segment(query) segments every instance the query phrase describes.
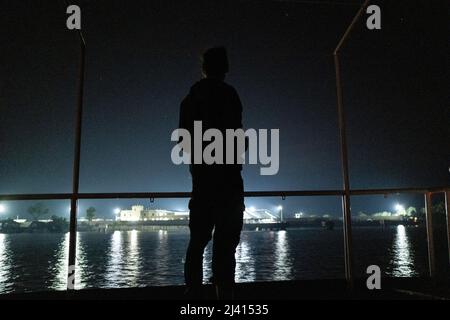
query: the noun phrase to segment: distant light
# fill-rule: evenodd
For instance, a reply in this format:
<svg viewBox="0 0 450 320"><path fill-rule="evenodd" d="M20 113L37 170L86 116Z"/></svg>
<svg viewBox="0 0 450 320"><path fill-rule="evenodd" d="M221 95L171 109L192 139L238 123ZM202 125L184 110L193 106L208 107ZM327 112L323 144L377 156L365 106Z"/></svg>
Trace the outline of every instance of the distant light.
<svg viewBox="0 0 450 320"><path fill-rule="evenodd" d="M0 205L0 213L4 213L6 210L6 209L5 205L1 204Z"/></svg>
<svg viewBox="0 0 450 320"><path fill-rule="evenodd" d="M281 211L283 208L280 204L277 208L277 209Z"/></svg>
<svg viewBox="0 0 450 320"><path fill-rule="evenodd" d="M254 206L252 206L248 208L249 213L250 212L254 212L256 210Z"/></svg>
<svg viewBox="0 0 450 320"><path fill-rule="evenodd" d="M404 206L401 205L397 203L395 206L395 210L398 212L403 212L405 210Z"/></svg>
<svg viewBox="0 0 450 320"><path fill-rule="evenodd" d="M119 208L115 208L114 211L115 214L119 214L121 211L121 209Z"/></svg>

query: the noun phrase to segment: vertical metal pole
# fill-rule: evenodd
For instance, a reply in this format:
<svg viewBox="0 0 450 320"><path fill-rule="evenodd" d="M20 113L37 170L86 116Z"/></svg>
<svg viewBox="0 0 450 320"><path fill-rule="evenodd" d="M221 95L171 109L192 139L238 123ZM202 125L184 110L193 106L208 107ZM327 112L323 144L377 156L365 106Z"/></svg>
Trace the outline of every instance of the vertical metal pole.
<svg viewBox="0 0 450 320"><path fill-rule="evenodd" d="M345 114L343 104L343 97L341 81L341 77L339 55L339 51L356 23L360 18L369 2L369 0L366 0L362 5L353 19L351 23L340 40L333 54L334 58L336 78L337 102L338 113L340 134L341 166L343 181L344 194L342 198L343 223L344 233L344 246L345 272L346 280L351 288L353 285L353 266L352 245L351 222L350 197L350 189L348 163L348 150L346 136L346 125Z"/></svg>
<svg viewBox="0 0 450 320"><path fill-rule="evenodd" d="M340 67L338 55L334 55L336 77L337 93L337 101L339 121L341 154L341 166L343 182L344 194L342 198L343 225L344 239L345 276L350 285L353 280L352 265L353 265L352 248L351 223L350 196L349 174L348 165L348 150L346 138L346 126L344 110L343 111L342 91L340 75Z"/></svg>
<svg viewBox="0 0 450 320"><path fill-rule="evenodd" d="M78 204L79 182L80 159L82 124L83 99L84 87L85 63L85 42L81 32L79 32L80 44L80 57L79 70L78 89L77 104L75 128L74 161L73 159L73 180L71 201L70 220L69 252L67 287L68 290L73 290L75 281L76 248L77 236L76 232L77 228L77 210Z"/></svg>
<svg viewBox="0 0 450 320"><path fill-rule="evenodd" d="M450 191L445 191L445 205L446 213L447 231L447 236L448 248L447 246L448 251L447 252L449 256L449 267L450 265Z"/></svg>
<svg viewBox="0 0 450 320"><path fill-rule="evenodd" d="M434 279L436 272L435 259L434 242L433 231L432 210L431 193L427 192L425 195L425 210L426 220L427 240L428 250L429 270L429 274L430 278Z"/></svg>

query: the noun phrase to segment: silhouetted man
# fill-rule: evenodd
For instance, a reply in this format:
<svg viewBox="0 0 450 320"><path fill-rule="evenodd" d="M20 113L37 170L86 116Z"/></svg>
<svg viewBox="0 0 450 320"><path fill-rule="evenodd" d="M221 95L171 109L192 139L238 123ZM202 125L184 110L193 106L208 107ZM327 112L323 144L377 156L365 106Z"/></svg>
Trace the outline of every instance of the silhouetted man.
<svg viewBox="0 0 450 320"><path fill-rule="evenodd" d="M192 197L189 202L190 216L190 240L186 255L185 268L185 279L188 297L193 298L201 298L202 294L203 266L203 259L204 249L213 236L213 259L212 263L213 281L219 299L233 297L233 292L235 269L235 251L240 239L240 234L243 222L244 201L243 194L243 181L241 175L242 165L236 164L195 164L191 153ZM225 48L218 47L207 50L202 56L202 68L203 78L192 86L190 92L181 103L180 112L180 128L187 129L193 138L194 121L202 121L203 131L212 128L220 130L225 138L225 130L242 128L242 106L238 95L235 89L224 82L225 75L228 71L228 61ZM224 143L223 158L226 159L226 149ZM196 146L192 145L191 150L195 150Z"/></svg>

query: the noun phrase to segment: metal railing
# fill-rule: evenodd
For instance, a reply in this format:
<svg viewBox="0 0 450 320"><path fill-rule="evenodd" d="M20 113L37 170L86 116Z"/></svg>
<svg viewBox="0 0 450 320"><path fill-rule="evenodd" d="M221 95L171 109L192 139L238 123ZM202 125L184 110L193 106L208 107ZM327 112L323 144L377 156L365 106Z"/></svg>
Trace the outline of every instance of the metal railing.
<svg viewBox="0 0 450 320"><path fill-rule="evenodd" d="M87 199L160 199L190 198L191 192L123 192L121 193L65 193L43 194L6 194L0 195L0 201L39 200L71 200L71 206L70 233L69 242L69 260L68 289L72 289L75 287L69 282L69 278L74 280L76 252L77 231L77 216L78 200ZM449 252L450 250L450 187L433 187L431 188L407 188L385 189L361 189L349 190L348 195L353 196L382 195L403 194L420 194L424 195L428 255L429 278L435 278L436 274L436 270L431 202L432 195L437 194L445 194L445 204L447 228L447 237ZM345 198L346 194L344 190L286 190L284 191L248 191L244 192L244 197L281 197L283 200L288 197L299 197L306 196L310 197L321 196L337 196L342 198L342 208L343 226L344 230L351 230L351 219L345 219L346 215ZM354 278L353 273L348 273L348 270L352 270L353 262L352 238L344 239L345 278L351 288ZM450 252L449 253L449 266L450 264Z"/></svg>

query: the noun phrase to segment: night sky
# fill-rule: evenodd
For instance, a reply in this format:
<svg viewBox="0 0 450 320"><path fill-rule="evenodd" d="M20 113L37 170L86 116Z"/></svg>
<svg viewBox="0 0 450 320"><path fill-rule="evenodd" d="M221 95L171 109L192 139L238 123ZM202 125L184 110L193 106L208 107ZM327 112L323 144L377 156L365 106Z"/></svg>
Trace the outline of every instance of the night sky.
<svg viewBox="0 0 450 320"><path fill-rule="evenodd" d="M276 176L259 176L259 165L246 165L243 172L246 190L287 190L342 189L341 179L334 65L332 51L363 1L297 1L103 1L72 1L82 9L82 28L87 44L87 58L81 160L80 192L185 191L190 191L190 177L187 166L172 165L170 133L177 127L180 101L188 92L191 85L200 78L200 54L210 46L223 45L227 47L231 68L226 81L236 88L244 105L243 120L245 128L280 128L280 170ZM366 14L356 27L342 51L343 88L348 127L350 182L352 188L380 188L442 186L450 184L449 35L449 1L371 1L382 9L382 30L370 31L365 26ZM76 32L66 29L65 1L1 1L0 56L0 194L71 192L71 188L79 45ZM340 214L339 198L288 198L285 205L288 215L297 210L335 214ZM391 210L394 202L418 205L422 197L394 197L384 201L382 197L353 198L353 212ZM148 200L91 202L85 204L99 206L100 215L111 216L111 208L136 203L150 204ZM268 207L283 204L280 198L268 199L248 199L247 206ZM186 201L164 201L154 205L173 209L184 208Z"/></svg>

